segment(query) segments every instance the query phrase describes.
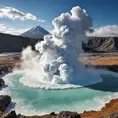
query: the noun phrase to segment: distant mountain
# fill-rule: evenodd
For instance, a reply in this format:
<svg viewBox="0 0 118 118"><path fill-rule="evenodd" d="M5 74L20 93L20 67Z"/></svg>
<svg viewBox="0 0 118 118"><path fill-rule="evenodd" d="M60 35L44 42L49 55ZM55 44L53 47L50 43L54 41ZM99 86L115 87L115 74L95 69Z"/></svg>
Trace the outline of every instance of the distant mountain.
<svg viewBox="0 0 118 118"><path fill-rule="evenodd" d="M8 34L0 33L0 53L3 52L21 52L23 48L24 48L30 45L34 49L35 44L38 42L42 41L44 39L42 38L33 38L18 36L16 36ZM113 52L118 52L118 37L88 37L88 41L86 43L84 42L82 43L82 47L85 52L97 52L101 53L106 52L106 53Z"/></svg>
<svg viewBox="0 0 118 118"><path fill-rule="evenodd" d="M37 38L42 38L46 35L50 33L49 32L45 30L45 29L40 26L35 26L37 27L34 27L26 32L20 35L24 37Z"/></svg>

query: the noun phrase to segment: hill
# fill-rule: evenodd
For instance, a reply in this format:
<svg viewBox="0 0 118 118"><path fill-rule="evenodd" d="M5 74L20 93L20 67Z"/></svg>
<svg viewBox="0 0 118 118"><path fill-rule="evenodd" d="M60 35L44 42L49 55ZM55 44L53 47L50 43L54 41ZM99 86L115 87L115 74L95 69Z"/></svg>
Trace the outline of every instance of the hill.
<svg viewBox="0 0 118 118"><path fill-rule="evenodd" d="M15 36L13 35L0 33L0 53L5 52L21 52L23 48L28 47L26 46L31 45L34 49L34 45L39 41L44 40L40 38L31 38L19 36Z"/></svg>
<svg viewBox="0 0 118 118"><path fill-rule="evenodd" d="M84 44L82 46L85 52L97 52L101 53L105 52L103 53L117 52L118 50L118 37L88 37L88 39L87 43L83 43L85 42L81 43Z"/></svg>

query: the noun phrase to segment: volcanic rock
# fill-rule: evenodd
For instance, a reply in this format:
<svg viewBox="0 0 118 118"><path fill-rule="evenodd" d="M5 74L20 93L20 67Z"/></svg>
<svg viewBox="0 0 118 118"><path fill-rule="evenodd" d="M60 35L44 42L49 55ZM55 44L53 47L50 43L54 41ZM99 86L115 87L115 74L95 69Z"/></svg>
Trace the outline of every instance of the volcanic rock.
<svg viewBox="0 0 118 118"><path fill-rule="evenodd" d="M11 102L11 97L7 95L1 95L0 98L0 111L4 111L6 108Z"/></svg>
<svg viewBox="0 0 118 118"><path fill-rule="evenodd" d="M0 117L1 118L18 118L15 111L11 111L11 112L4 114Z"/></svg>
<svg viewBox="0 0 118 118"><path fill-rule="evenodd" d="M52 112L49 114L55 116L56 115L55 112Z"/></svg>
<svg viewBox="0 0 118 118"><path fill-rule="evenodd" d="M60 112L57 116L57 118L81 118L79 114L76 112L64 111Z"/></svg>
<svg viewBox="0 0 118 118"><path fill-rule="evenodd" d="M3 79L1 77L0 79L0 87L4 85L5 83Z"/></svg>

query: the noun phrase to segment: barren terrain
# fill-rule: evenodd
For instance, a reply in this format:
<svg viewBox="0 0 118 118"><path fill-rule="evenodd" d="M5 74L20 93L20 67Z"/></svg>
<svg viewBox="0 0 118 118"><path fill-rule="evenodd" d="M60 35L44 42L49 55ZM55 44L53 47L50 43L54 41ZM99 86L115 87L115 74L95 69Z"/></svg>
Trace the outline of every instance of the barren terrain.
<svg viewBox="0 0 118 118"><path fill-rule="evenodd" d="M80 60L83 64L87 65L91 66L89 65L96 66L118 66L118 53L84 53L80 55L79 62ZM20 53L7 53L5 54L0 54L0 69L9 67L11 68L16 65L16 64L20 62L20 55L21 57Z"/></svg>

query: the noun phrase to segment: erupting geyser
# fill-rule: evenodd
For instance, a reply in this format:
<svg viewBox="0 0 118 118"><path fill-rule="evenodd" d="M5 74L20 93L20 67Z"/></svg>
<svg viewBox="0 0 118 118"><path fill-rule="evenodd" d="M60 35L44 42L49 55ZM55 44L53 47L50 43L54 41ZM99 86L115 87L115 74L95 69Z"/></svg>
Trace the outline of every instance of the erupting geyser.
<svg viewBox="0 0 118 118"><path fill-rule="evenodd" d="M62 89L66 88L83 86L96 83L96 82L100 82L102 79L98 76L94 76L89 73L85 68L78 60L80 53L82 53L82 41L86 40L87 38L85 34L88 29L92 26L92 21L90 17L85 13L87 12L78 6L72 8L71 13L64 13L62 14L58 17L53 20L52 23L54 25L54 29L52 35L48 35L44 37L44 40L40 42L35 45L35 49L40 53L38 54L30 49L32 48L30 47L26 48L22 53L22 58L23 62L22 65L22 69L24 73L24 77L20 78L20 82L27 86L33 87L46 88L51 88L49 89L55 88L57 89L62 88Z"/></svg>

